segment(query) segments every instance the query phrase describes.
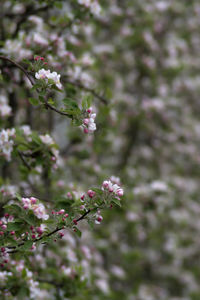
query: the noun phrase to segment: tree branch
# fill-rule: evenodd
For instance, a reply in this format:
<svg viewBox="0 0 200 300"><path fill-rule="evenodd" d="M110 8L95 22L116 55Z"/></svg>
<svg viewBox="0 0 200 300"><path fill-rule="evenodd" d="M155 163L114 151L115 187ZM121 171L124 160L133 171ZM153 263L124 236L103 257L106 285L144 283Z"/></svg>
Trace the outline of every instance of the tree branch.
<svg viewBox="0 0 200 300"><path fill-rule="evenodd" d="M44 238L47 238L51 236L59 231L63 229L63 227L58 227L49 233L43 236L42 236L39 238L32 240L33 243L36 243ZM7 253L12 254L17 253L18 251L17 247L18 248L24 245L24 242L21 243L17 246L12 246L12 247L10 246L6 248L13 249L15 250L7 251ZM90 209L87 210L89 211L86 211L83 215L73 221L75 221L75 223L77 223L85 218L92 210Z"/></svg>
<svg viewBox="0 0 200 300"><path fill-rule="evenodd" d="M20 158L25 166L30 170L31 170L31 167L30 166L24 158L23 153L21 151L17 150L18 153Z"/></svg>
<svg viewBox="0 0 200 300"><path fill-rule="evenodd" d="M102 96L97 93L94 89L84 86L80 81L72 81L66 78L67 79L64 79L65 82L80 88L81 89L82 89L89 92L94 96L100 100L102 102L107 105L108 104L108 100Z"/></svg>
<svg viewBox="0 0 200 300"><path fill-rule="evenodd" d="M21 70L26 76L29 80L32 85L36 84L34 82L34 81L27 71L19 64L11 59L8 58L4 56L0 55L0 59L3 60L7 61L11 63Z"/></svg>

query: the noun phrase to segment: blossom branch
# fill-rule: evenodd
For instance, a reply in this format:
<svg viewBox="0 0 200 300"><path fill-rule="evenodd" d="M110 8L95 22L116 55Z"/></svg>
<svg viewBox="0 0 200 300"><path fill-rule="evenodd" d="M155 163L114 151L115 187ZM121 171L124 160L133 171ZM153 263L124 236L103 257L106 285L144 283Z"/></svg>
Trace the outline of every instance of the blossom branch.
<svg viewBox="0 0 200 300"><path fill-rule="evenodd" d="M11 59L4 56L1 56L0 54L0 59L7 61L11 63L21 70L26 76L29 80L32 86L34 86L35 82L34 81L27 71L19 64ZM44 103L46 108L48 108L60 114L61 115L68 116L66 117L72 118L72 115L71 115L60 110L54 107L50 104L48 103L47 99L45 99L45 103Z"/></svg>
<svg viewBox="0 0 200 300"><path fill-rule="evenodd" d="M41 240L45 238L47 238L53 235L63 229L64 229L63 226L62 227L58 227L54 229L54 230L47 234L43 236L42 236L39 238L32 240L33 243L39 242ZM24 245L24 242L21 243L17 246L10 246L6 248L13 249L15 250L7 251L7 253L12 254L17 253L19 251L18 248ZM89 209L83 214L83 215L76 219L75 218L73 222L77 224L80 221L84 219L85 219L85 217L93 210Z"/></svg>

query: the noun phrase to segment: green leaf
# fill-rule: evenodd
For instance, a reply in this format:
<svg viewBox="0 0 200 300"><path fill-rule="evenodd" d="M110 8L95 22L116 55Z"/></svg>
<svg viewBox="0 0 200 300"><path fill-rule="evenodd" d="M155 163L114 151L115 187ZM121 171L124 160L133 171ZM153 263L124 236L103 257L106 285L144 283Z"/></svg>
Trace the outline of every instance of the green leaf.
<svg viewBox="0 0 200 300"><path fill-rule="evenodd" d="M82 119L80 118L78 119L74 119L73 118L72 123L74 126L78 126L82 125Z"/></svg>
<svg viewBox="0 0 200 300"><path fill-rule="evenodd" d="M93 188L91 189L97 193L95 194L102 195L103 195L104 192L99 188Z"/></svg>
<svg viewBox="0 0 200 300"><path fill-rule="evenodd" d="M65 106L68 110L73 110L71 111L78 109L79 109L77 102L69 98L65 98L62 100Z"/></svg>
<svg viewBox="0 0 200 300"><path fill-rule="evenodd" d="M29 102L33 105L35 106L39 105L39 100L35 98L28 98Z"/></svg>
<svg viewBox="0 0 200 300"><path fill-rule="evenodd" d="M41 88L41 83L38 79L38 83L34 84L34 86L30 89L33 91L39 89L37 88Z"/></svg>
<svg viewBox="0 0 200 300"><path fill-rule="evenodd" d="M113 202L117 205L121 207L121 203L120 200L118 200L114 198L113 197L112 202Z"/></svg>
<svg viewBox="0 0 200 300"><path fill-rule="evenodd" d="M23 223L22 222L20 223L11 222L7 224L7 230L10 231L17 231L22 229L23 227Z"/></svg>
<svg viewBox="0 0 200 300"><path fill-rule="evenodd" d="M30 241L30 240L23 243L25 244L20 247L19 248L20 251L29 250L30 250L31 246L32 248L33 241Z"/></svg>
<svg viewBox="0 0 200 300"><path fill-rule="evenodd" d="M22 63L23 62L27 64L31 64L31 62L27 59L23 58L25 59L22 59Z"/></svg>
<svg viewBox="0 0 200 300"><path fill-rule="evenodd" d="M84 97L82 101L82 108L85 110L89 108L90 107L91 107L93 97L91 95L88 95L84 96Z"/></svg>
<svg viewBox="0 0 200 300"><path fill-rule="evenodd" d="M4 239L4 241L5 245L14 246L18 246L18 242L17 244L16 239L15 241L12 237L8 236L8 237Z"/></svg>
<svg viewBox="0 0 200 300"><path fill-rule="evenodd" d="M4 209L8 211L12 214L17 214L18 215L22 212L22 208L19 206L15 204L11 204L13 205L8 205L4 206Z"/></svg>
<svg viewBox="0 0 200 300"><path fill-rule="evenodd" d="M17 192L16 195L15 195L18 200L21 201L22 201L22 198ZM14 207L14 204L13 205Z"/></svg>

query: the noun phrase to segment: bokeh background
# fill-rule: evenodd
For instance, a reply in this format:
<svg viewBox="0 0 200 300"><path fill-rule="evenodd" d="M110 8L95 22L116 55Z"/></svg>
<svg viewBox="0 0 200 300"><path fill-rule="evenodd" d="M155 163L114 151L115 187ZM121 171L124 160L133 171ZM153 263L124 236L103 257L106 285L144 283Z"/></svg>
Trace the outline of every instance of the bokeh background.
<svg viewBox="0 0 200 300"><path fill-rule="evenodd" d="M44 193L53 199L69 191L76 197L85 189L92 185L100 184L106 178L112 176L119 177L125 192L121 208L114 207L102 213L104 218L101 224L89 229L87 224L82 223L83 234L81 240L68 231L59 250L51 245L46 253L37 253L35 259L36 263L34 273L46 278L51 274L58 279L60 275L58 260L62 257L68 269L63 268L66 284L55 296L55 289L51 283L40 283L41 292L34 299L92 299L157 300L200 300L200 201L199 197L200 159L200 54L200 0L126 0L98 1L102 9L88 7L86 1L18 1L0 0L2 17L0 21L1 53L20 62L25 58L29 60L36 54L44 56L52 68L61 74L61 82L64 78L81 83L86 90L68 83L65 87L67 95L72 95L78 100L91 89L102 97L93 97L93 105L97 114L97 129L92 137L84 135L79 128L72 127L66 119L51 112L42 111L32 106L27 100L31 93L27 82L25 85L23 76L17 69L2 65L2 72L7 76L0 86L0 108L4 105L9 105L13 112L6 119L1 115L1 126L13 126L26 124L42 133L47 131L53 136L60 148L61 162L59 169L50 179L42 177L39 169L30 172L26 182L18 167L1 163L1 183L13 186L28 193ZM85 281L70 277L69 267L81 273ZM6 299L21 299L17 293L15 297Z"/></svg>

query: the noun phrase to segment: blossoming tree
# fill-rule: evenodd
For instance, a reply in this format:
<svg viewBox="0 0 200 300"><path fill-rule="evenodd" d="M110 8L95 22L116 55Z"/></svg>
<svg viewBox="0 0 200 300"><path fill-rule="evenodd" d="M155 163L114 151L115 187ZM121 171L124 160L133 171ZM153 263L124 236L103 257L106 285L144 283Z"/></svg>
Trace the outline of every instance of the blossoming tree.
<svg viewBox="0 0 200 300"><path fill-rule="evenodd" d="M81 289L83 294L86 286L86 267L76 257L76 253L73 249L76 243L82 243L80 239L82 230L81 221L86 220L89 225L100 224L103 219L101 213L103 209L109 209L114 204L120 205L123 189L114 179L105 180L99 188L88 180L92 187L84 192L82 184L77 185L72 183L73 175L66 172L68 157L68 148L82 140L91 143L96 127L95 121L98 104L107 105L108 100L94 86L95 82L84 68L89 67L93 63L86 48L81 51L75 51L82 39L78 40L72 31L83 22L90 22L91 15L99 16L101 9L97 1L72 1L68 3L57 1L46 1L35 3L31 1L22 2L2 1L3 18L1 31L2 45L0 52L1 79L0 112L1 116L0 147L1 171L1 209L0 232L1 253L0 292L2 299L57 299L76 296ZM72 124L66 123L61 123L61 127L66 131L62 151L50 135L56 126L61 122L66 122L69 118ZM83 251L82 257L89 256L89 247L80 244L76 252ZM80 172L79 163L74 163L75 172ZM73 129L76 137L67 138ZM58 128L53 134L61 137ZM62 9L64 16L59 16ZM77 125L77 129L71 128ZM91 154L93 150L90 144Z"/></svg>
<svg viewBox="0 0 200 300"><path fill-rule="evenodd" d="M199 49L200 41L199 34L200 6L198 0L131 0L98 0L19 0L0 0L0 7L0 207L0 299L11 300L25 299L122 300L200 300L199 275L200 271L199 258L199 160ZM124 198L123 185L127 189Z"/></svg>

